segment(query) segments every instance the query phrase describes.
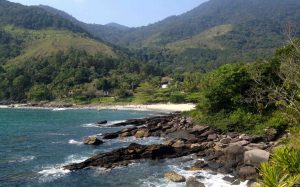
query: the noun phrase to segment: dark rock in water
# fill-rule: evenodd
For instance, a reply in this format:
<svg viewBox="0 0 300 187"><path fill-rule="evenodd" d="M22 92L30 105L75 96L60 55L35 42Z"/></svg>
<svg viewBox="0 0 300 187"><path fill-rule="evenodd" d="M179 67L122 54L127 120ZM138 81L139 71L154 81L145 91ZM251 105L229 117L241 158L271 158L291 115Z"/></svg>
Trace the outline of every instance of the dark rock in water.
<svg viewBox="0 0 300 187"><path fill-rule="evenodd" d="M129 147L117 149L107 153L102 153L92 157L80 163L71 164L63 167L64 169L73 170L77 170L89 167L95 166L109 168L113 168L117 166L123 166L125 161L127 164L135 160L146 159L156 160L157 159L172 158L176 158L188 155L205 149L205 147L197 147L193 149L187 146L179 148L175 148L169 145L153 144L155 145L143 145L132 143Z"/></svg>
<svg viewBox="0 0 300 187"><path fill-rule="evenodd" d="M84 140L84 144L91 145L99 145L103 143L104 142L100 140L96 137L89 137Z"/></svg>
<svg viewBox="0 0 300 187"><path fill-rule="evenodd" d="M186 182L186 187L204 187L206 186L202 183L197 181L195 177L189 177Z"/></svg>
<svg viewBox="0 0 300 187"><path fill-rule="evenodd" d="M185 182L186 180L184 176L180 175L173 171L169 172L166 172L164 175L165 178L173 182Z"/></svg>
<svg viewBox="0 0 300 187"><path fill-rule="evenodd" d="M209 168L216 170L222 167L222 164L215 162L209 162L208 165Z"/></svg>
<svg viewBox="0 0 300 187"><path fill-rule="evenodd" d="M236 179L233 177L226 176L222 178L223 180L229 182L229 183L233 183Z"/></svg>
<svg viewBox="0 0 300 187"><path fill-rule="evenodd" d="M103 135L103 139L114 139L118 137L119 136L119 132L116 132L112 133L108 133Z"/></svg>
<svg viewBox="0 0 300 187"><path fill-rule="evenodd" d="M96 123L98 125L107 124L108 121L106 120L102 120L104 121L100 121Z"/></svg>
<svg viewBox="0 0 300 187"><path fill-rule="evenodd" d="M202 168L207 166L208 164L205 162L201 160L197 161L194 165L195 167Z"/></svg>

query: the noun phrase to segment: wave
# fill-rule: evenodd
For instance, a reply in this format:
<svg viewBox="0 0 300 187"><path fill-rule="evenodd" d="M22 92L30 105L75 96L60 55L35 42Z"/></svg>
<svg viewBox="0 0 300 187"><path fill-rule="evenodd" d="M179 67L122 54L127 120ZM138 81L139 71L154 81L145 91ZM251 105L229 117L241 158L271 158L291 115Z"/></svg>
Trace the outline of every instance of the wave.
<svg viewBox="0 0 300 187"><path fill-rule="evenodd" d="M22 157L21 157L17 159L14 160L10 160L9 163L19 163L31 161L35 159L37 157L33 156L24 156Z"/></svg>
<svg viewBox="0 0 300 187"><path fill-rule="evenodd" d="M59 133L47 133L47 135L54 136L68 136L72 134Z"/></svg>
<svg viewBox="0 0 300 187"><path fill-rule="evenodd" d="M41 171L37 172L37 173L41 175L39 178L39 181L42 182L47 182L55 180L64 176L71 172L70 170L63 169L63 166L73 163L78 163L83 161L87 159L89 157L85 157L78 155L71 155L67 157L65 162L61 164L58 164L50 166L43 167Z"/></svg>
<svg viewBox="0 0 300 187"><path fill-rule="evenodd" d="M161 137L152 137L136 138L133 136L129 137L123 138L119 138L111 141L114 143L126 142L131 143L138 143L144 145L158 144L162 143L165 139Z"/></svg>
<svg viewBox="0 0 300 187"><path fill-rule="evenodd" d="M84 142L77 141L73 139L72 139L68 141L69 144L80 145L84 144L82 143Z"/></svg>
<svg viewBox="0 0 300 187"><path fill-rule="evenodd" d="M64 111L68 109L66 108L56 108L52 109L52 111Z"/></svg>
<svg viewBox="0 0 300 187"><path fill-rule="evenodd" d="M191 154L190 156L182 157L183 158L172 159L166 160L165 164L167 164L167 169L164 171L173 171L185 177L186 179L190 177L196 177L197 180L197 181L201 182L207 187L246 187L248 181L241 182L239 185L232 185L228 182L224 180L223 181L223 177L228 176L232 177L233 176L216 173L209 170L191 171L184 170L185 167L190 166L196 161L194 160L188 161L184 161L185 159L192 158ZM152 175L147 178L139 180L140 184L141 187L154 187L152 186L159 187L185 187L185 183L177 183L171 182L166 179L162 177L157 177L157 175ZM198 175L199 178L197 178Z"/></svg>
<svg viewBox="0 0 300 187"><path fill-rule="evenodd" d="M117 120L115 121L109 121L109 122L105 124L101 124L91 123L81 125L81 127L90 128L105 128L110 127L118 123L121 123L127 121L125 120Z"/></svg>

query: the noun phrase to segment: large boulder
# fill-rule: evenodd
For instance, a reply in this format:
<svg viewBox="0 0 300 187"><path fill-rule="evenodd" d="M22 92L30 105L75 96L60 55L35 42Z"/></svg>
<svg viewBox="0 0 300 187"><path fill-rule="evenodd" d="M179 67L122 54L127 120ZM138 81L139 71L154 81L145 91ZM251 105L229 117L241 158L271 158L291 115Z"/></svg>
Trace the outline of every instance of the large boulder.
<svg viewBox="0 0 300 187"><path fill-rule="evenodd" d="M84 140L84 144L91 145L99 145L103 143L103 141L99 140L97 137L91 136L89 137L88 137Z"/></svg>
<svg viewBox="0 0 300 187"><path fill-rule="evenodd" d="M266 151L258 149L253 149L255 150L250 150L245 152L244 155L244 163L248 165L256 166L256 167L260 165L263 162L267 162L269 159L270 153Z"/></svg>
<svg viewBox="0 0 300 187"><path fill-rule="evenodd" d="M184 176L180 175L173 171L169 172L166 172L164 175L165 178L173 182L185 182L186 180Z"/></svg>
<svg viewBox="0 0 300 187"><path fill-rule="evenodd" d="M186 187L204 187L206 186L202 183L198 181L197 181L195 177L189 177L186 182Z"/></svg>

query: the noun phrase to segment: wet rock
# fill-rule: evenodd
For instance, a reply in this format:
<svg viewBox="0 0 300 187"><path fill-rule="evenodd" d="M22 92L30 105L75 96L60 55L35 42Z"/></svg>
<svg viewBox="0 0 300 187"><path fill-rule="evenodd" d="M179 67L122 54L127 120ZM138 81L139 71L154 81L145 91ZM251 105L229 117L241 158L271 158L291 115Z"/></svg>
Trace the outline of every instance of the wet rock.
<svg viewBox="0 0 300 187"><path fill-rule="evenodd" d="M247 179L247 180L256 178L258 175L258 174L255 168L250 166L247 166L240 168L238 172L239 176L242 178Z"/></svg>
<svg viewBox="0 0 300 187"><path fill-rule="evenodd" d="M105 153L101 153L90 158L80 163L71 164L63 167L64 169L73 170L77 170L82 169L93 166L104 167L108 169L123 165L125 161L126 165L127 164L133 161L144 159L153 160L169 158L176 158L192 154L200 151L204 149L204 147L194 148L192 149L189 147L184 146L179 149L173 147L169 145L156 144L150 145L143 145L132 143L127 147L114 150L110 152Z"/></svg>
<svg viewBox="0 0 300 187"><path fill-rule="evenodd" d="M148 129L144 128L145 129L140 129L136 132L134 136L137 138L149 137L147 136L149 136L149 132Z"/></svg>
<svg viewBox="0 0 300 187"><path fill-rule="evenodd" d="M171 172L166 172L164 175L165 178L173 182L185 182L186 180L184 176L180 175L173 171L169 171Z"/></svg>
<svg viewBox="0 0 300 187"><path fill-rule="evenodd" d="M132 135L130 132L125 132L121 134L120 133L119 137L122 138L128 137Z"/></svg>
<svg viewBox="0 0 300 187"><path fill-rule="evenodd" d="M191 166L193 167L188 168L188 171L198 171L202 170L202 168L195 166Z"/></svg>
<svg viewBox="0 0 300 187"><path fill-rule="evenodd" d="M198 181L197 181L195 177L189 177L186 182L186 187L204 187L206 186L202 183Z"/></svg>
<svg viewBox="0 0 300 187"><path fill-rule="evenodd" d="M233 183L236 179L235 177L226 176L222 178L223 180L229 182L229 183Z"/></svg>
<svg viewBox="0 0 300 187"><path fill-rule="evenodd" d="M258 149L253 149L255 150L246 151L244 154L244 163L248 165L257 166L258 166L263 162L267 162L269 159L270 153L266 151Z"/></svg>
<svg viewBox="0 0 300 187"><path fill-rule="evenodd" d="M216 170L222 167L223 165L221 163L213 162L209 162L208 165L209 168L215 170Z"/></svg>
<svg viewBox="0 0 300 187"><path fill-rule="evenodd" d="M112 133L107 133L103 135L103 139L114 139L118 137L119 137L119 132L116 132Z"/></svg>
<svg viewBox="0 0 300 187"><path fill-rule="evenodd" d="M203 168L207 166L208 165L205 161L201 160L197 161L194 165L194 167L201 168Z"/></svg>
<svg viewBox="0 0 300 187"><path fill-rule="evenodd" d="M84 140L84 144L91 145L99 145L103 143L104 142L100 140L96 137L94 137L90 136L92 137L88 137Z"/></svg>
<svg viewBox="0 0 300 187"><path fill-rule="evenodd" d="M107 124L108 121L106 120L102 120L104 121L100 121L96 123L98 125Z"/></svg>

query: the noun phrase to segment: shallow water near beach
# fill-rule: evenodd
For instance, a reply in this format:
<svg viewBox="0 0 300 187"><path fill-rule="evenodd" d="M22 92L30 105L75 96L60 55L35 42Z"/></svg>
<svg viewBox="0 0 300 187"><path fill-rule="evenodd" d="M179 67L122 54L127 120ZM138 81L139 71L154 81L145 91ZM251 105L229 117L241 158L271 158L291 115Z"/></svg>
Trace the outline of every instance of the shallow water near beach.
<svg viewBox="0 0 300 187"><path fill-rule="evenodd" d="M127 167L119 168L109 171L100 168L88 169L76 172L71 172L67 170L62 170L62 166L70 163L82 161L98 153L110 151L116 148L124 147L133 142L144 144L150 144L161 143L163 139L152 137L138 140L133 138L110 140L99 146L87 146L82 143L85 136L96 135L100 136L104 133L120 130L109 125L128 119L152 116L159 113L144 111L132 111L122 110L118 111L110 110L103 110L99 111L95 110L71 109L62 110L44 109L0 109L0 186L76 186L135 187L143 186L147 187L164 186L185 186L185 183L179 184L166 181L163 177L164 172L172 170L177 172L185 176L198 176L200 181L205 183L208 186L231 186L222 179L223 175L212 173L208 171L190 172L185 171L184 167L190 165L192 161L187 162L187 157L167 160L155 161L145 161L133 164ZM103 120L108 120L108 124L98 127L94 123ZM244 186L243 182L240 186Z"/></svg>

